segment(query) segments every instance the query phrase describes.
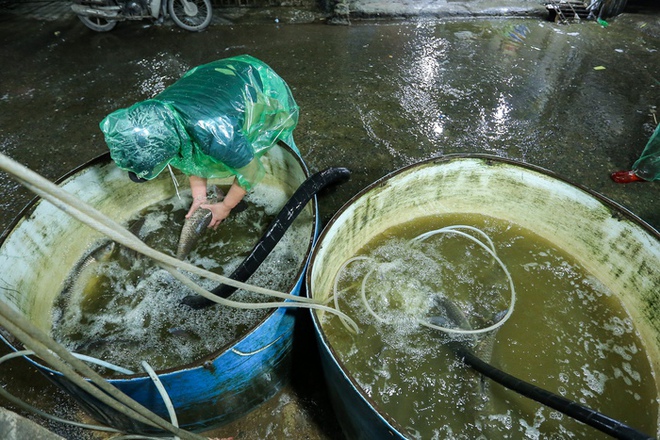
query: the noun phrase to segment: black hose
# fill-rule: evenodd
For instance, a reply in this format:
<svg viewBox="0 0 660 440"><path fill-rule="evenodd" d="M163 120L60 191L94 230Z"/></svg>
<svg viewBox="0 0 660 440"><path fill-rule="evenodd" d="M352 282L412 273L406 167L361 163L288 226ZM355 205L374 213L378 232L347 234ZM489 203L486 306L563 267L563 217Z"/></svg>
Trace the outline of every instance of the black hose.
<svg viewBox="0 0 660 440"><path fill-rule="evenodd" d="M450 342L450 346L456 354L464 363L483 375L508 388L524 396L543 404L615 438L623 440L651 440L656 439L612 418L601 413L519 379L502 371L482 360L473 353L462 342Z"/></svg>
<svg viewBox="0 0 660 440"><path fill-rule="evenodd" d="M350 178L350 171L342 167L332 167L312 175L303 182L284 206L246 258L234 271L230 276L231 279L244 282L256 271L280 240L293 222L311 199L320 191L331 184L342 183ZM180 302L194 309L202 309L217 303L199 295L188 295ZM210 291L221 298L228 298L238 288L222 284Z"/></svg>

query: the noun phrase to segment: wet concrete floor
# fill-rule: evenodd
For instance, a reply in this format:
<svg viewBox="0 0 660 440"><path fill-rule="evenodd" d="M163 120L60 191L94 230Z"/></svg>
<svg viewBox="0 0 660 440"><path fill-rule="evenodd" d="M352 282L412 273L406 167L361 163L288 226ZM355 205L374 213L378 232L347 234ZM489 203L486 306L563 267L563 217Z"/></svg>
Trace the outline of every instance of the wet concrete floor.
<svg viewBox="0 0 660 440"><path fill-rule="evenodd" d="M592 22L557 24L534 18L410 19L406 21L355 22L350 26L330 26L322 23L292 24L273 22L254 24L215 24L203 33L188 33L171 24L153 25L143 22L120 23L111 33L98 34L87 29L73 16L47 22L0 14L0 131L0 151L53 180L107 150L97 124L107 113L153 96L194 66L220 58L247 53L268 62L289 84L302 111L295 138L312 173L330 166L345 166L354 171L351 180L319 200L324 222L354 194L388 172L423 159L455 153L487 153L541 166L618 202L655 228L660 228L659 183L613 184L608 173L631 166L656 127L660 102L660 11L652 7L622 14L605 27ZM296 342L296 362L292 383L283 393L242 420L213 434L241 439L280 438L336 439L342 436L329 407L308 318L301 313ZM1 380L37 403L47 394L53 396L50 403L57 412L69 407L66 399L19 360L0 371ZM0 172L0 231L5 229L32 195L5 174ZM36 419L67 438L84 438L80 431Z"/></svg>

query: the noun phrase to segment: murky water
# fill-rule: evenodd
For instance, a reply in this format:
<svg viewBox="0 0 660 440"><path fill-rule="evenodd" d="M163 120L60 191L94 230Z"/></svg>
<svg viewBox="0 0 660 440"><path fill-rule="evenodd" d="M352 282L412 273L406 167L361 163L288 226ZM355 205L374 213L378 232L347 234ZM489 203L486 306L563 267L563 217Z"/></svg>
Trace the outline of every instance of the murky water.
<svg viewBox="0 0 660 440"><path fill-rule="evenodd" d="M53 337L71 351L90 356L135 372L141 372L141 362L146 361L156 370L183 366L217 351L236 339L263 319L270 309L240 309L219 305L195 311L181 304L183 298L196 293L175 280L172 275L146 258L113 242L106 241L93 245L73 271L53 310ZM286 195L280 190L262 185L245 198L248 208L227 219L218 229L204 231L203 238L187 259L191 264L228 277L244 259L286 201ZM273 251L249 280L251 284L287 293L303 265L313 227L308 214L302 214L292 225ZM192 200L187 190L180 199L176 196L152 206L137 215L127 226L152 248L173 256L186 213ZM271 297L239 289L230 297L234 301L252 303L272 301ZM210 291L217 283L192 275L193 280ZM111 374L115 372L102 367L102 372Z"/></svg>
<svg viewBox="0 0 660 440"><path fill-rule="evenodd" d="M87 31L76 18L50 23L13 19L0 25L2 76L0 84L0 150L53 180L107 149L97 124L110 112L156 94L190 68L218 58L248 53L267 62L288 82L302 111L295 138L312 172L331 166L346 166L354 172L351 181L320 197L320 211L325 221L356 192L388 172L418 160L443 154L469 152L491 153L539 165L597 191L624 205L658 229L660 216L656 208L660 193L658 184L616 185L607 177L612 170L630 167L651 135L658 103L660 27L656 16L625 14L604 28L592 22L564 26L533 19L484 19L358 24L349 27L274 24L215 26L195 35L170 26L146 26L142 23L125 23L106 35ZM293 388L284 393L304 406L313 416L295 425L312 438L341 438L334 420L320 415L319 406L327 403L305 314L297 338L297 360ZM278 412L291 407L286 399L220 431L220 435L242 438L270 438L286 429L271 425ZM32 195L5 174L0 172L0 229L4 230ZM23 377L8 373L10 384L34 396L39 377L34 371ZM41 388L57 393L47 382Z"/></svg>
<svg viewBox="0 0 660 440"><path fill-rule="evenodd" d="M648 385L655 380L644 346L629 315L611 292L563 252L532 233L514 225L483 216L454 215L422 219L390 229L356 253L367 260L355 260L339 275L338 305L359 323L361 330L357 336L345 330L335 316L322 324L329 342L345 368L377 406L400 424L412 438L474 439L519 438L610 438L588 426L483 379L460 362L448 346L445 333L423 326L420 322L438 323L451 329L471 330L489 327L500 319L512 300L505 267L511 275L517 298L512 316L495 331L475 336L455 336L481 358L508 373L647 432L655 432L658 412L658 397ZM493 249L503 263L502 267L486 250L489 241L469 229L469 235L482 241L482 246L454 232L435 235L421 242L410 241L421 234L455 224L477 227L493 240ZM440 299L454 303L461 313L442 306Z"/></svg>

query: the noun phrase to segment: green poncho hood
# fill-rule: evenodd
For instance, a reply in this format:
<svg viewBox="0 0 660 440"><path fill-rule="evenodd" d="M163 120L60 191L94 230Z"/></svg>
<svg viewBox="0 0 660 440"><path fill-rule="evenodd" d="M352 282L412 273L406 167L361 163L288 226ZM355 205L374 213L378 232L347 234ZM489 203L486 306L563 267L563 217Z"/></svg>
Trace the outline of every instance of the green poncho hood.
<svg viewBox="0 0 660 440"><path fill-rule="evenodd" d="M175 110L160 102L153 100L147 100L136 104L126 109L117 110L106 117L102 122L100 126L104 134L112 158L119 167L128 171L135 173L138 177L149 180L157 176L179 153L183 144L190 142L184 128Z"/></svg>

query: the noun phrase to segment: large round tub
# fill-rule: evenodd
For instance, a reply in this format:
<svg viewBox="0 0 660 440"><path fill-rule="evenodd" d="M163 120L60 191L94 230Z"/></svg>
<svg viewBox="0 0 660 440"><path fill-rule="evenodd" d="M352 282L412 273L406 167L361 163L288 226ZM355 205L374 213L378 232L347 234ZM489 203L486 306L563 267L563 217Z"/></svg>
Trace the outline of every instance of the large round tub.
<svg viewBox="0 0 660 440"><path fill-rule="evenodd" d="M656 379L646 385L652 389L651 395L658 396L657 373L660 369L660 234L626 209L584 188L571 184L550 172L536 167L495 157L478 155L463 155L434 159L415 164L392 173L375 182L354 197L337 212L323 231L313 252L306 278L307 295L318 300L327 300L333 293L333 283L343 264L374 238L390 228L427 216L458 213L483 215L515 224L531 231L572 256L585 270L613 292L627 310L642 341ZM372 392L366 392L333 345L326 331L327 315L314 311L312 315L320 348L325 375L336 412L348 439L416 438L404 425L382 409Z"/></svg>
<svg viewBox="0 0 660 440"><path fill-rule="evenodd" d="M201 430L229 422L242 416L277 393L288 379L294 318L288 308L271 309L257 324L243 332L240 337L216 351L207 353L189 363L156 371L173 404L180 426L187 429ZM58 295L72 270L91 245L101 239L101 235L48 203L37 199L20 214L6 233L0 247L0 266L3 282L0 297L45 332L50 332L53 321L52 311ZM153 204L175 196L175 188L167 172L150 182L137 185L111 161L109 155L104 155L73 171L58 182L61 187L120 223ZM301 158L284 144L272 148L263 159L267 173L261 184L274 186L290 197L308 176L307 168ZM53 370L36 358L28 358L55 383L70 392L91 415L101 422L127 432L154 432L151 428L127 418L82 391L59 372ZM130 397L162 417L169 419L168 411L152 380L145 372L133 374L108 376L108 381ZM295 279L288 287L288 293L298 294L318 228L315 197L298 218L307 232L301 240ZM23 346L11 335L4 332L3 339L15 350ZM230 180L216 184L232 184ZM186 179L178 179L183 186ZM260 238L255 234L254 243Z"/></svg>

